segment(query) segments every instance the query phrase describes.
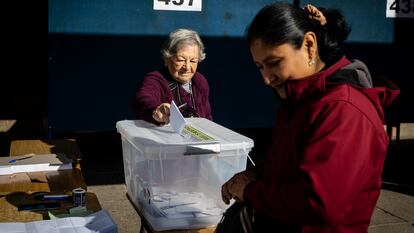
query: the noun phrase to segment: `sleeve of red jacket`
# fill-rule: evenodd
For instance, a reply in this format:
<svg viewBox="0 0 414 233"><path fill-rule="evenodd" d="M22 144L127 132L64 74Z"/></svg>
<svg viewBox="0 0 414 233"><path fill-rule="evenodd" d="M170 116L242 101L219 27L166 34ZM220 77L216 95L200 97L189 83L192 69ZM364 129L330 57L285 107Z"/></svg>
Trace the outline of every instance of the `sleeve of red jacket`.
<svg viewBox="0 0 414 233"><path fill-rule="evenodd" d="M162 82L161 78L157 77L153 75L147 75L144 79L140 87L139 87L135 96L134 105L134 109L136 113L138 118L156 124L160 124L152 118L152 114L155 109L164 101L163 98L164 95L161 93L165 92Z"/></svg>
<svg viewBox="0 0 414 233"><path fill-rule="evenodd" d="M383 154L387 143L379 135L379 130L359 109L347 102L339 101L325 106L312 121L303 150L303 158L301 159L298 176L287 183L279 185L276 189L275 185L264 180L252 182L246 188L244 194L244 200L254 208L267 215L289 223L310 224L326 223L335 224L346 214L355 195L361 191L369 178L375 154Z"/></svg>

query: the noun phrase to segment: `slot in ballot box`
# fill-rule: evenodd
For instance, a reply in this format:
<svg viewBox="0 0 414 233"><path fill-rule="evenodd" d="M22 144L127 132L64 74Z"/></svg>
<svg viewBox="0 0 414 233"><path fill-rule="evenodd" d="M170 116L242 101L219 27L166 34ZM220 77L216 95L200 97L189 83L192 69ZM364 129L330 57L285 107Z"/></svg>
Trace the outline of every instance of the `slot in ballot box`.
<svg viewBox="0 0 414 233"><path fill-rule="evenodd" d="M123 155L125 179L128 195L154 230L159 231L178 229L194 229L215 226L228 206L221 201L221 185L238 172L243 171L246 167L248 154L253 146L253 140L204 118L186 118L187 123L181 135L175 132L169 124L161 127L139 120L124 120L116 123L117 130L121 135Z"/></svg>

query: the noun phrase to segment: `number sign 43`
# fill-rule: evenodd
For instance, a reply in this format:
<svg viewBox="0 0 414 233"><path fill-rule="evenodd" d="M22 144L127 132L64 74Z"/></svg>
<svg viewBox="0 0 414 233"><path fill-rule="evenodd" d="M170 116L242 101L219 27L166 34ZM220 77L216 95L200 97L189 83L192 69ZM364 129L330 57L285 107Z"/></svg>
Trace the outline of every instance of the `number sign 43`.
<svg viewBox="0 0 414 233"><path fill-rule="evenodd" d="M201 11L202 7L202 0L154 0L154 10L164 10L183 11Z"/></svg>
<svg viewBox="0 0 414 233"><path fill-rule="evenodd" d="M387 18L414 18L414 0L387 0L387 4L386 15Z"/></svg>

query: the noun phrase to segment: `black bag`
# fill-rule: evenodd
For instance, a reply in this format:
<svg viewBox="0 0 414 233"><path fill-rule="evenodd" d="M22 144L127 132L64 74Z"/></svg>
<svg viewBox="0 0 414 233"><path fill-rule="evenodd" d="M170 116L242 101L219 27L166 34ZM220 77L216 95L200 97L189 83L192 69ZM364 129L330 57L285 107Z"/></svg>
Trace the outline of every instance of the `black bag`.
<svg viewBox="0 0 414 233"><path fill-rule="evenodd" d="M215 230L215 233L252 233L253 231L252 229L253 225L254 215L253 211L244 204L239 202L235 202L229 207L223 215Z"/></svg>

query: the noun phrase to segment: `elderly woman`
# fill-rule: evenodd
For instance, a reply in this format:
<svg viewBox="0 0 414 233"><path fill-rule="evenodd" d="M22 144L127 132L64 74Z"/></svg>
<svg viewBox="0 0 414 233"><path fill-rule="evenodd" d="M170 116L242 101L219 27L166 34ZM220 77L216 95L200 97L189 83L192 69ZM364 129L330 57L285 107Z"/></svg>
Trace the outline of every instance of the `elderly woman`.
<svg viewBox="0 0 414 233"><path fill-rule="evenodd" d="M212 120L211 108L209 101L209 86L205 77L197 71L198 63L205 59L204 46L197 32L186 29L179 29L169 34L169 39L165 42L161 51L165 65L162 69L148 73L145 77L135 96L134 108L138 118L158 125L169 124L169 112L171 100L174 100L184 117L202 117Z"/></svg>

